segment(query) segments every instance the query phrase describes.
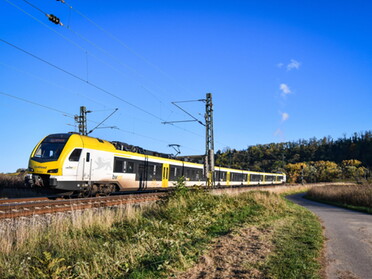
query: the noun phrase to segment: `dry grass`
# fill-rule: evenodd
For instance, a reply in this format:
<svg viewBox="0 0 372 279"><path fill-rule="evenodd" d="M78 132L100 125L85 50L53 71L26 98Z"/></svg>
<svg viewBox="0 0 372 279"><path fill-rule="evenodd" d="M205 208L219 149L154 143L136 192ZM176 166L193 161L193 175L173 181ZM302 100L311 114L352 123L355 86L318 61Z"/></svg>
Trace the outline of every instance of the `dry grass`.
<svg viewBox="0 0 372 279"><path fill-rule="evenodd" d="M141 207L129 205L120 207L116 210L105 209L101 209L82 211L73 211L69 213L40 216L37 215L29 218L11 219L0 222L0 254L7 255L15 251L21 251L26 246L36 248L42 239L39 237L46 234L53 236L66 236L72 231L82 231L97 227L104 229L109 229L116 222L123 220L135 220L141 212ZM52 237L51 241L55 242L64 241L62 237L56 238ZM81 244L76 243L78 247ZM59 244L63 246L64 243Z"/></svg>
<svg viewBox="0 0 372 279"><path fill-rule="evenodd" d="M16 174L6 174L0 173L0 188L20 188L24 187L24 173Z"/></svg>
<svg viewBox="0 0 372 279"><path fill-rule="evenodd" d="M265 229L271 227L272 223L281 224L275 231L275 251L261 264L257 266L267 278L315 278L319 268L315 260L319 252L319 239L314 236L321 236L321 228L314 216L302 209L283 200L279 195L266 192L257 192L243 193L238 196L216 196L200 191L177 194L162 202L142 207L123 207L116 210L102 209L82 212L78 211L70 213L69 218L64 214L20 220L0 221L0 278L150 278L167 278L191 266L217 237L223 236L244 225ZM278 243L276 239L284 240Z"/></svg>
<svg viewBox="0 0 372 279"><path fill-rule="evenodd" d="M328 185L330 186L319 187L313 188L308 191L307 197L314 199L346 205L354 206L359 207L364 207L372 209L372 185Z"/></svg>

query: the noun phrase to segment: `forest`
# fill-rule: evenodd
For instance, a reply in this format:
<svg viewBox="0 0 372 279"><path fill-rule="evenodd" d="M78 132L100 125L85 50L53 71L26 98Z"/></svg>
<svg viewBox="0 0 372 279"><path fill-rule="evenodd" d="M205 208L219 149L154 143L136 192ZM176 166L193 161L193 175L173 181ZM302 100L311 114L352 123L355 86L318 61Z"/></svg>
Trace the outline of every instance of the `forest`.
<svg viewBox="0 0 372 279"><path fill-rule="evenodd" d="M356 133L349 137L345 135L341 138L335 140L329 136L320 139L312 138L308 140L302 139L294 142L274 143L250 146L246 149L242 150L237 150L229 148L216 151L216 166L225 166L240 169L248 169L253 171L284 172L288 175L288 182L319 182L342 181L352 181L363 182L369 180L372 163L372 131Z"/></svg>

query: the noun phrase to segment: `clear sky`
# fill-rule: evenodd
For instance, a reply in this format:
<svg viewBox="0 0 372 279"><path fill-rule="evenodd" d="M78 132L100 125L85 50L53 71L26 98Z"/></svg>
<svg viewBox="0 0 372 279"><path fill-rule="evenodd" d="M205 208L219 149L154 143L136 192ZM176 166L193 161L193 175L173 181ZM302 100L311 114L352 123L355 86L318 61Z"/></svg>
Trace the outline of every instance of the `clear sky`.
<svg viewBox="0 0 372 279"><path fill-rule="evenodd" d="M185 123L174 126L161 124L162 121L185 120L189 117L170 103L174 101L204 99L207 92L213 93L215 140L215 149L233 148L242 149L252 145L328 136L336 138L371 129L372 77L372 1L286 1L234 1L172 0L102 1L70 0L66 4L53 0L0 0L0 117L1 121L0 172L12 172L27 165L30 153L39 140L48 134L75 131L73 116L79 113L79 107L83 105L93 112L88 115L88 129L92 129L115 109L120 109L103 125L116 127L120 129L97 129L91 135L102 139L122 141L149 149L169 153L173 151L167 144L181 144L181 155L204 154L204 127L196 123ZM183 108L203 120L204 102L184 103ZM59 16L63 26L52 24L43 13Z"/></svg>

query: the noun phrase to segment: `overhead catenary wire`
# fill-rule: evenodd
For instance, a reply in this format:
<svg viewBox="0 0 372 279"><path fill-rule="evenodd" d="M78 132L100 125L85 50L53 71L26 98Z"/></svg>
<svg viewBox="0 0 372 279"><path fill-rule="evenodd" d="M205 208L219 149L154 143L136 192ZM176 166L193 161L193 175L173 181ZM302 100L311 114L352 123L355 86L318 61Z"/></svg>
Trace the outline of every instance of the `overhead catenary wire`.
<svg viewBox="0 0 372 279"><path fill-rule="evenodd" d="M8 0L3 0L5 1L14 7L30 17L34 20L42 25L51 31L57 34L70 43L76 47L83 51L85 51L87 50L72 40L62 34L49 26L42 21L38 19L20 7L12 2Z"/></svg>
<svg viewBox="0 0 372 279"><path fill-rule="evenodd" d="M0 90L0 94L8 97L22 101L30 104L44 108L50 110L60 113L65 116L72 118L74 118L74 115L63 111L55 108L38 103L34 101L28 100L14 95L1 91Z"/></svg>
<svg viewBox="0 0 372 279"><path fill-rule="evenodd" d="M78 96L80 96L94 103L106 108L107 107L106 105L83 94L72 90L60 84L58 84L49 80L47 80L39 76L29 72L16 67L4 63L0 61L0 65L4 66L14 71L16 71L23 74L48 84L59 88L64 90L64 92L69 92ZM105 111L109 110L111 111L114 109L108 108L99 111Z"/></svg>
<svg viewBox="0 0 372 279"><path fill-rule="evenodd" d="M135 51L126 44L116 36L91 19L91 18L84 14L82 12L68 4L65 0L56 0L66 5L67 7L75 12L85 19L97 28L102 32L128 50L134 55L143 61L166 77L171 80L177 85L184 90L190 92L190 90L179 84L175 79L165 72L159 67Z"/></svg>
<svg viewBox="0 0 372 279"><path fill-rule="evenodd" d="M89 81L82 78L56 65L25 50L7 41L0 38L0 41L26 54L58 70L67 74L72 77L81 81L117 99L143 112L159 120L164 121L162 118L137 106L114 94L94 84ZM193 132L177 126L175 125L171 125L177 128L188 132L193 134L197 136L202 136Z"/></svg>
<svg viewBox="0 0 372 279"><path fill-rule="evenodd" d="M35 5L30 2L26 0L21 0L23 1L29 5L36 9L45 15L46 15L48 14L41 9Z"/></svg>
<svg viewBox="0 0 372 279"><path fill-rule="evenodd" d="M26 54L52 67L68 75L89 85L94 88L119 100L127 104L128 105L133 107L157 119L162 121L164 120L160 117L132 103L101 87L81 77L62 68L46 60L11 43L7 41L0 38L0 41Z"/></svg>
<svg viewBox="0 0 372 279"><path fill-rule="evenodd" d="M118 63L126 68L135 74L141 76L135 69L126 64L121 62L121 59L119 59L106 50L90 40L78 32L76 30L72 29L70 25L65 25L61 23L60 25L66 28L81 39L94 47L106 55L112 58ZM104 61L100 59L96 56L82 47L75 43L81 49L88 55L93 57L102 63L123 74L122 72L111 64ZM161 103L164 103L153 91L146 86L141 83L137 81L142 88ZM28 4L42 13L50 19L50 15L30 2L26 0L21 0ZM22 11L35 19L37 19L17 6L13 3L8 0L4 0L6 1ZM65 39L68 39L60 33L56 31L48 26L48 28L52 30L56 33L60 35ZM94 22L80 12L79 14L93 23ZM59 1L65 4L67 3L64 1ZM94 23L95 27L100 25ZM73 10L75 10L70 5L69 7ZM104 31L108 34L110 32ZM67 40L71 41L70 39ZM88 69L87 74L88 76Z"/></svg>
<svg viewBox="0 0 372 279"><path fill-rule="evenodd" d="M114 70L125 76L123 72L115 67L111 64L101 59L74 41L49 26L32 15L23 9L12 2L8 0L3 0L10 4L33 19L58 35L82 51L88 59L88 55L93 57L98 61L104 64ZM133 68L126 64L121 62L118 58L112 55L107 51L85 37L81 34L74 30L69 26L61 25L67 28L71 32L103 53L108 56L112 58L122 66L126 67L129 70L135 74L139 73ZM138 81L136 81L139 85L142 88L153 97L161 103L163 102L152 90ZM49 15L44 11L39 8L28 1L21 0L28 4L32 7L36 9L49 18ZM87 80L88 78L88 67L87 69ZM88 65L88 60L86 62Z"/></svg>
<svg viewBox="0 0 372 279"><path fill-rule="evenodd" d="M2 91L0 91L0 95L1 95L20 101L36 106L56 112L61 114L64 116L74 119L75 115L72 114L53 107L49 106L33 101ZM168 144L168 141L167 141L138 133L131 131L126 130L119 127L114 128L122 132L134 135L145 138L150 139L154 141L160 142ZM87 121L93 123L97 124L98 122L91 120ZM191 150L196 150L192 148L185 146L187 148ZM101 122L102 123L106 120L102 121Z"/></svg>
<svg viewBox="0 0 372 279"><path fill-rule="evenodd" d="M103 120L95 127L87 133L89 134L91 133L96 129L100 127L98 126L100 126L109 118L115 113L119 110L118 109L117 107L114 111Z"/></svg>
<svg viewBox="0 0 372 279"><path fill-rule="evenodd" d="M66 26L67 29L78 37L92 46L97 49L105 55L109 57L114 60L122 66L126 68L133 73L138 75L143 78L144 78L137 70L124 63L121 62L121 59L113 55L108 51L90 40L78 32L73 29L69 26ZM160 103L164 103L153 91L146 86L142 84L143 83L137 81L138 84L153 97L159 101ZM86 53L92 56L98 60L124 76L126 76L123 72L115 67L111 64L103 61L104 60L99 59L95 56L93 56L89 51L89 54L86 50Z"/></svg>
<svg viewBox="0 0 372 279"><path fill-rule="evenodd" d="M6 43L43 62L79 80L86 83L91 86L122 101L123 102L156 118L159 120L163 120L162 118L150 112L145 110L138 106L129 102L122 98L106 90L91 82L87 79L82 78L55 65L20 48L4 40L0 40ZM10 1L8 0L4 0L23 12L32 18L46 27L59 35L64 39L68 41L86 53L88 53L86 49L82 47L78 44L60 33L51 28L19 7ZM196 133L187 129L172 124L174 127L192 134L199 137L204 137ZM33 7L48 17L48 14L28 1L21 0ZM145 86L141 84L141 87L155 97L152 93L150 89ZM90 53L89 54L98 60L107 65L107 63L101 60ZM87 17L81 14L82 16Z"/></svg>

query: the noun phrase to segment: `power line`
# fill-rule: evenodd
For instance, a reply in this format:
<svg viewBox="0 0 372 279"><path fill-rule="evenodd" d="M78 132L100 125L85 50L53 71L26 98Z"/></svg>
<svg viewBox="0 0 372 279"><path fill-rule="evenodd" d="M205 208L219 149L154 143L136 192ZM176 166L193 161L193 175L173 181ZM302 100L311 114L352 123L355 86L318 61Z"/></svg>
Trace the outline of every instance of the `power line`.
<svg viewBox="0 0 372 279"><path fill-rule="evenodd" d="M30 17L37 22L43 25L43 26L57 34L70 43L76 47L83 51L86 51L86 49L81 46L67 37L60 33L43 22L35 17L18 6L12 2L8 0L3 0L5 1L14 7Z"/></svg>
<svg viewBox="0 0 372 279"><path fill-rule="evenodd" d="M63 111L59 109L55 108L33 101L23 98L1 91L0 90L0 95L2 95L20 101L44 108L53 111L57 112L63 115L64 116L74 119L74 115L70 113ZM131 131L130 131L116 127L116 129L122 132L132 134L141 137L168 144L168 142L167 141L148 136L149 135L144 135ZM87 122L95 123L97 124L98 122L90 120ZM193 150L193 148L187 147L188 148L192 150Z"/></svg>
<svg viewBox="0 0 372 279"><path fill-rule="evenodd" d="M49 65L77 79L84 82L93 87L113 97L118 99L127 104L135 108L160 120L164 121L162 118L150 112L145 110L138 106L133 104L118 96L100 87L93 83L57 66L43 59L8 42L4 40L0 39L0 40L9 45ZM19 7L10 1L8 0L4 0L7 2L29 16L46 27L62 37L64 39L76 46L80 49L87 53L88 51L75 42L56 31ZM114 37L124 45L126 45L110 33L102 28L97 24L86 16L79 12L78 13L82 16L101 29L107 34ZM22 0L45 15L49 17L50 15L45 12L28 1ZM179 129L190 133L197 136L202 137L202 136L189 130L182 128L172 124L175 127ZM91 56L116 70L116 68L95 56L89 53ZM142 88L149 92L152 96L157 97L152 94L150 89L141 84L140 84ZM148 63L155 67L157 66ZM146 62L147 60L142 57ZM63 0L61 2L65 3ZM64 24L59 24L62 26ZM133 50L132 52L136 54Z"/></svg>
<svg viewBox="0 0 372 279"><path fill-rule="evenodd" d="M87 55L90 55L98 61L102 63L116 71L125 76L123 72L111 64L99 58L77 43L49 26L43 22L33 16L15 4L8 0L4 0L36 21L55 33L82 51ZM106 55L112 58L117 62L121 60L116 57L112 55L107 51L85 37L68 26L61 24L60 25L65 27L71 32L97 49ZM137 81L140 87L142 88L161 103L163 103L161 99L150 89L142 84L141 82ZM48 14L36 6L25 0L21 0L38 10L49 18ZM125 67L132 72L139 75L135 69L124 63L119 62L119 64ZM88 68L87 71L88 73Z"/></svg>
<svg viewBox="0 0 372 279"><path fill-rule="evenodd" d="M118 96L88 81L56 65L37 56L11 43L7 41L0 38L0 41L26 54L52 67L60 71L69 75L70 76L87 84L94 88L95 88L121 101L147 114L161 121L165 121L162 118L152 113L145 110L138 106L133 104ZM186 131L195 135L198 136L202 137L202 136L195 133L186 129L173 125L175 127L182 130Z"/></svg>
<svg viewBox="0 0 372 279"><path fill-rule="evenodd" d="M0 91L0 94L8 97L22 101L36 106L42 107L46 109L54 111L62 114L65 116L72 118L74 118L74 115L71 114L60 110L52 107L48 106L32 101L16 96L11 94Z"/></svg>
<svg viewBox="0 0 372 279"><path fill-rule="evenodd" d="M131 48L121 40L110 32L105 29L97 23L87 16L78 10L74 8L70 5L64 0L57 0L64 4L70 9L74 11L104 33L109 37L131 52L133 54L149 65L156 70L172 81L180 87L185 90L190 92L191 91L187 89L181 85L173 78L161 69L156 65L151 62L143 56L138 53Z"/></svg>
<svg viewBox="0 0 372 279"><path fill-rule="evenodd" d="M88 132L88 134L92 133L95 129L100 128L98 127L102 124L116 112L117 112L118 108L116 108L112 113L103 120L94 128Z"/></svg>
<svg viewBox="0 0 372 279"><path fill-rule="evenodd" d="M11 69L38 79L42 81L61 88L72 93L79 95L95 103L105 106L105 105L98 102L86 96L79 93L74 92L67 88L58 84L51 82L33 74L15 67L0 62L0 64L7 67ZM42 107L62 113L62 111L49 107L40 104L40 105L35 102L12 95L10 94L5 93L1 94L3 95L26 102L31 104L38 105ZM126 130L118 129L129 133L150 139L154 139L153 138L139 134L134 133ZM112 111L114 109L103 109L101 110L94 110L94 112ZM97 124L99 122L96 122L92 120L88 120L88 122ZM137 119L144 122L149 123L151 123L147 121L142 119ZM73 118L75 117L71 114L67 117ZM186 130L188 129L182 129L187 132L191 133L193 132ZM179 128L181 128L174 125L173 124L174 127ZM64 113L65 116L69 113ZM169 143L166 141L161 141L167 143ZM130 116L133 117L133 115Z"/></svg>
<svg viewBox="0 0 372 279"><path fill-rule="evenodd" d="M66 70L50 62L31 53L7 41L0 38L0 41L26 54L52 67L70 76L87 84L96 89L117 99L133 107L159 120L164 121L162 118L140 107L129 102L124 99L105 89L97 85Z"/></svg>
<svg viewBox="0 0 372 279"><path fill-rule="evenodd" d="M23 1L29 5L36 9L45 15L47 15L47 13L42 10L35 5L26 0L21 0Z"/></svg>
<svg viewBox="0 0 372 279"><path fill-rule="evenodd" d="M104 107L108 107L106 105L85 95L74 91L66 87L51 81L43 78L27 71L23 70L13 66L11 66L0 61L0 65L4 66L12 70L29 76L45 83L58 87L62 89L66 92L67 91L71 93L82 97L92 102ZM104 110L98 110L101 111L105 111L109 110L111 111L114 109L106 109Z"/></svg>

